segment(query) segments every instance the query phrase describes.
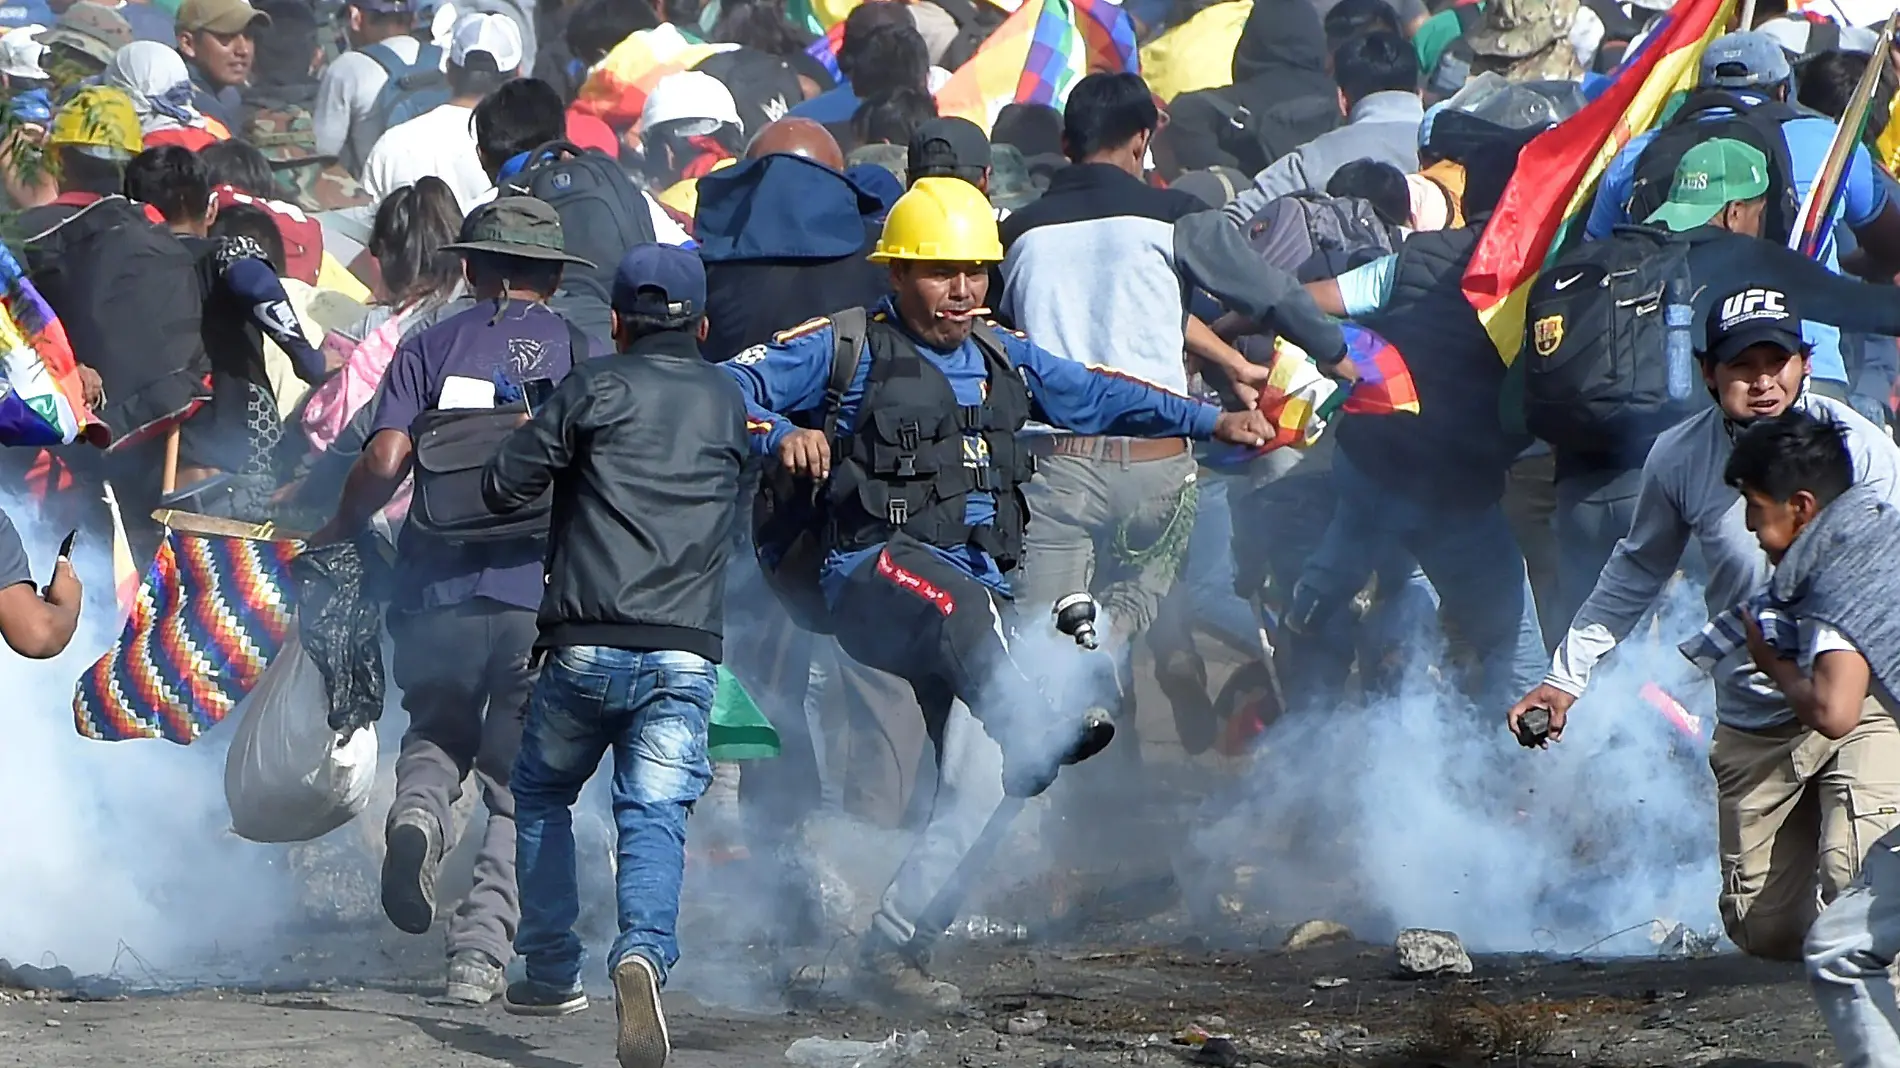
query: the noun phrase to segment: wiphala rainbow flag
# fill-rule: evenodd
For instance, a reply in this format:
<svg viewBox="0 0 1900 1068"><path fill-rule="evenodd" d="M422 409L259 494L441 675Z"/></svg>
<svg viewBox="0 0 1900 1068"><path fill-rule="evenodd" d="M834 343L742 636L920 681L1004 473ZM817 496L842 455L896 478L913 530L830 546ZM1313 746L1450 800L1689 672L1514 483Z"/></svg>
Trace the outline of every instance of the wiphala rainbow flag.
<svg viewBox="0 0 1900 1068"><path fill-rule="evenodd" d="M156 737L186 745L223 719L251 689L287 637L294 620L294 588L288 565L300 548L297 542L169 531L141 583L124 630L115 645L86 671L77 684L74 704L76 727L84 737L110 741Z"/></svg>

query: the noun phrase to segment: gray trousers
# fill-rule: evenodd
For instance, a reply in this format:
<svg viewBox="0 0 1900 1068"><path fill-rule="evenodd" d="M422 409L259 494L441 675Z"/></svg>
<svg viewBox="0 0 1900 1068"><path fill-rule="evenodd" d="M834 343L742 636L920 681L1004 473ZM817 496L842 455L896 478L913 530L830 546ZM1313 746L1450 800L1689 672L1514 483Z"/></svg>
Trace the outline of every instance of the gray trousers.
<svg viewBox="0 0 1900 1068"><path fill-rule="evenodd" d="M1834 1037L1845 1068L1893 1068L1900 1065L1900 1010L1890 970L1900 955L1900 829L1879 838L1864 859L1858 880L1823 910L1805 938L1806 968L1820 1009Z"/></svg>
<svg viewBox="0 0 1900 1068"><path fill-rule="evenodd" d="M1047 629L1053 602L1070 593L1089 591L1095 595L1105 621L1097 623L1115 657L1124 693L1132 691L1131 648L1155 620L1161 603L1178 575L1195 515L1182 499L1196 477L1197 463L1190 452L1165 459L1130 463L1058 455L1039 460L1037 474L1024 491L1030 515L1023 562L1011 580L1024 634ZM1065 707L1075 696L1053 695ZM1114 710L1125 721L1125 710Z"/></svg>
<svg viewBox="0 0 1900 1068"><path fill-rule="evenodd" d="M927 693L920 687L918 694L926 729L935 753L936 782L928 819L882 897L872 921L872 933L895 945L904 945L913 938L917 918L952 877L1002 799L1002 750L962 702L953 700L947 688ZM931 931L920 942L931 945L943 932Z"/></svg>
<svg viewBox="0 0 1900 1068"><path fill-rule="evenodd" d="M457 829L451 825L451 809L461 795L463 780L473 771L489 813L475 863L473 888L448 921L447 951L479 950L505 965L511 958L520 912L515 870L516 850L515 803L508 784L522 737L526 703L535 677L528 661L537 632L534 612L481 599L447 609L389 616L394 647L392 672L410 720L396 765L396 795L390 814L419 809L434 818L443 832L444 851L452 849Z"/></svg>

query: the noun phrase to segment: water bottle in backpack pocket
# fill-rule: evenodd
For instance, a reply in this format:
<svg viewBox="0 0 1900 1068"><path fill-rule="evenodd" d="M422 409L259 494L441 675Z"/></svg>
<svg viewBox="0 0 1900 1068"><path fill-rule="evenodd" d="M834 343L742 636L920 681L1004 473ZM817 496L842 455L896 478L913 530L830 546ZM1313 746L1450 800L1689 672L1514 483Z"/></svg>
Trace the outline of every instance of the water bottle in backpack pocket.
<svg viewBox="0 0 1900 1068"><path fill-rule="evenodd" d="M1525 361L1525 419L1530 432L1563 451L1640 463L1654 437L1696 409L1695 374L1687 242L1666 230L1619 226L1610 239L1583 244L1544 270L1532 287L1526 312L1527 334L1518 359Z"/></svg>

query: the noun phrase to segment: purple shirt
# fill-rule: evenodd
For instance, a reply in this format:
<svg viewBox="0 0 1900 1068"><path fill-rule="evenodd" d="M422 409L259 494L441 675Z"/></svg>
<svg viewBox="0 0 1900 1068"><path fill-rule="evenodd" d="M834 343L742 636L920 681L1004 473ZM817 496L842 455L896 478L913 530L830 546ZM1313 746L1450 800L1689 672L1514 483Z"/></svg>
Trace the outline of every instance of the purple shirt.
<svg viewBox="0 0 1900 1068"><path fill-rule="evenodd" d="M390 428L407 434L418 415L435 407L447 377L456 376L496 383L498 399L520 396L522 382L543 377L560 381L573 365L573 335L565 319L541 305L511 300L498 319L496 302L486 301L403 338L389 366L370 435ZM544 546L535 540L518 544L448 545L407 532L400 538L392 607L401 610L438 609L483 597L530 611L538 608L542 598Z"/></svg>

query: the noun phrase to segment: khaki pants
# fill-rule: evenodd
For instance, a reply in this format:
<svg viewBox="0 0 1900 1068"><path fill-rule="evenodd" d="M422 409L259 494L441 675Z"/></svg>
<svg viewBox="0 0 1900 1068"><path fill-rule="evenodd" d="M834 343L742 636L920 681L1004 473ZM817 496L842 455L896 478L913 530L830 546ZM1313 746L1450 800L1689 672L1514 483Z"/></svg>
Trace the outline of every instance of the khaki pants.
<svg viewBox="0 0 1900 1068"><path fill-rule="evenodd" d="M1719 905L1728 936L1748 954L1778 960L1802 960L1803 941L1822 904L1834 900L1859 873L1863 857L1877 839L1900 824L1900 726L1871 696L1864 706L1861 725L1838 742L1794 725L1753 732L1717 725L1709 758L1717 786L1719 837L1723 885Z"/></svg>

